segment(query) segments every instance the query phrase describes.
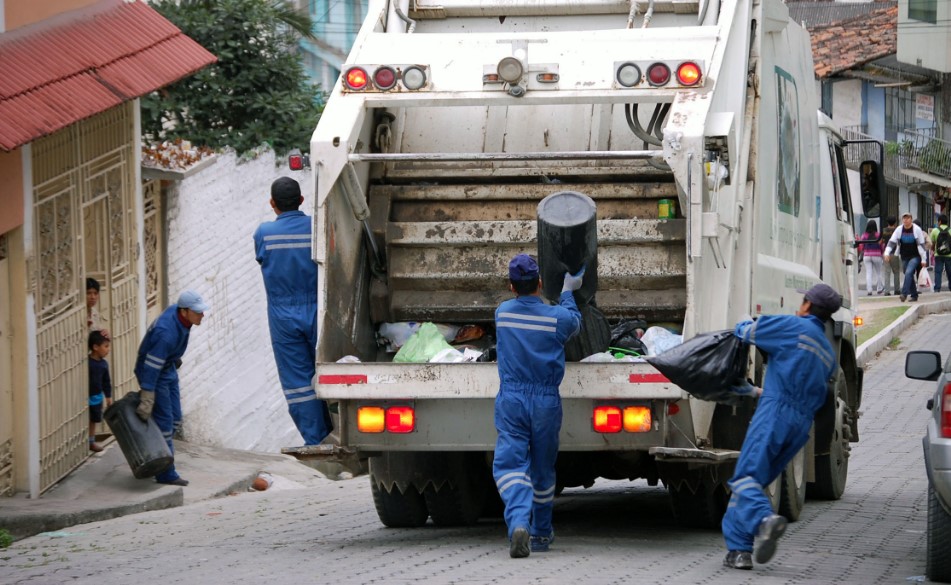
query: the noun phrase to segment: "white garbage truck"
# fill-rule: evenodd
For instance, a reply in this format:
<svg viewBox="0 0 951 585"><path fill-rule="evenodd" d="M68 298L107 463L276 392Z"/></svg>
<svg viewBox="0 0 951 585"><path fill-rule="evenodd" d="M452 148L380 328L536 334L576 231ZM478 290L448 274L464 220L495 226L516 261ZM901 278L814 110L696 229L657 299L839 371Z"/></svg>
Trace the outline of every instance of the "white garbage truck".
<svg viewBox="0 0 951 585"><path fill-rule="evenodd" d="M872 216L881 185L880 164L864 161L868 186L853 204L845 156L848 146L819 110L810 39L778 0L371 0L369 12L312 137L315 262L319 265L319 336L315 384L317 395L331 405L336 430L325 444L285 449L299 458L367 461L375 508L386 526L463 525L499 511L500 502L490 472L496 436L492 410L499 383L496 363L396 363L377 341L383 323L473 324L491 333L496 306L509 296L506 263L517 253L537 253L537 204L551 193L574 190L591 198L597 207L597 309L610 326L629 319L662 325L689 336L733 327L744 315L793 313L803 298L796 290L824 281L843 294L844 304L827 331L840 363L808 444L769 490L777 509L794 521L807 496L838 499L845 490L850 443L857 441L863 370L856 362L854 215ZM561 389L564 411L557 468L557 488L589 486L598 478L641 480L667 488L675 515L689 524L717 527L726 507L729 479L756 403L752 398L732 406L695 399L644 362L610 362L569 361ZM760 384L767 366L753 349L749 377Z"/></svg>

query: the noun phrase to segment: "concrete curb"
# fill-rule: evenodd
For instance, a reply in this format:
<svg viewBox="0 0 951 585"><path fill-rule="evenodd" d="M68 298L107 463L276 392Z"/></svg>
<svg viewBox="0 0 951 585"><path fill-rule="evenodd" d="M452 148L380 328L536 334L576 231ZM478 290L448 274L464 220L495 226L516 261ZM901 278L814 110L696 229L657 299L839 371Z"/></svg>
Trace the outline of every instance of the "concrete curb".
<svg viewBox="0 0 951 585"><path fill-rule="evenodd" d="M879 353L886 348L893 339L906 329L912 325L921 317L931 314L951 311L951 299L926 303L916 303L898 319L885 328L858 348L856 357L857 363L863 367Z"/></svg>
<svg viewBox="0 0 951 585"><path fill-rule="evenodd" d="M102 521L137 513L183 506L184 500L182 487L163 491L139 502L115 505L105 503L100 506L77 510L73 503L46 502L42 510L4 510L2 525L15 539L21 539L41 533L59 530L63 528L76 525Z"/></svg>

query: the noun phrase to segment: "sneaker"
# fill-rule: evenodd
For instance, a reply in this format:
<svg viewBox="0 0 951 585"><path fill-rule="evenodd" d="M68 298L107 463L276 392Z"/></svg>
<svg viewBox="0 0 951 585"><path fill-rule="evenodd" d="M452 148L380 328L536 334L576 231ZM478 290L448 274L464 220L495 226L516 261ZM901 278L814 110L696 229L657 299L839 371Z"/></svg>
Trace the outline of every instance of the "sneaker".
<svg viewBox="0 0 951 585"><path fill-rule="evenodd" d="M169 485L179 486L183 487L189 485L188 481L180 477L172 480L162 481L157 480L157 482L162 484Z"/></svg>
<svg viewBox="0 0 951 585"><path fill-rule="evenodd" d="M914 302L918 301L918 297L911 297L909 300L909 302Z"/></svg>
<svg viewBox="0 0 951 585"><path fill-rule="evenodd" d="M524 527L517 527L513 532L510 545L510 558L524 558L530 556L530 537L528 529Z"/></svg>
<svg viewBox="0 0 951 585"><path fill-rule="evenodd" d="M777 540L784 534L787 524L787 520L782 516L774 514L765 518L760 524L758 532L754 542L754 549L753 556L756 563L761 564L767 563L774 556L777 545Z"/></svg>
<svg viewBox="0 0 951 585"><path fill-rule="evenodd" d="M751 551L729 551L723 561L725 567L743 570L751 570L753 567Z"/></svg>
<svg viewBox="0 0 951 585"><path fill-rule="evenodd" d="M900 296L900 300L903 302L905 302L907 298L907 296L903 294L901 295Z"/></svg>
<svg viewBox="0 0 951 585"><path fill-rule="evenodd" d="M105 449L102 446L95 442L89 442L89 451L99 453L97 452L101 452Z"/></svg>
<svg viewBox="0 0 951 585"><path fill-rule="evenodd" d="M531 536L530 543L532 553L533 552L547 552L554 540L554 534L553 532L548 536Z"/></svg>
<svg viewBox="0 0 951 585"><path fill-rule="evenodd" d="M867 296L873 296L874 293L870 291L867 294Z"/></svg>

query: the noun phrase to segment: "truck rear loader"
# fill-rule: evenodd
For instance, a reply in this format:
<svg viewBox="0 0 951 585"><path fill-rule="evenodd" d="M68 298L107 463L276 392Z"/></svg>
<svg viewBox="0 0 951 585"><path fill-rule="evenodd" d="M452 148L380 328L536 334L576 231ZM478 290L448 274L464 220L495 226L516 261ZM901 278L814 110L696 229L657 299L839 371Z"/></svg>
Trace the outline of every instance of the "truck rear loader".
<svg viewBox="0 0 951 585"><path fill-rule="evenodd" d="M578 191L597 203L597 307L607 320L673 324L688 338L699 332L731 328L744 315L795 312L803 298L796 290L824 280L845 297L827 331L840 363L808 444L769 490L777 510L795 521L807 494L836 500L845 490L850 443L857 441L862 385L853 319L856 306L853 207L842 137L819 111L809 37L778 0L371 0L369 12L311 140L315 213L313 256L320 269L316 392L335 411L333 441L286 450L302 459L365 460L378 517L386 526L461 525L499 512L500 501L490 472L495 439L493 405L499 382L495 363L397 363L376 344L380 323L427 322L492 326L495 307L507 297L507 261L517 253L537 253L536 207L548 194ZM641 480L666 486L675 515L690 525L718 526L728 500L727 485L755 405L753 398L731 406L694 399L646 363L569 363L561 390L564 412L557 469L558 487L590 486L598 478ZM768 366L753 350L749 376L759 385ZM880 175L876 162L862 163Z"/></svg>

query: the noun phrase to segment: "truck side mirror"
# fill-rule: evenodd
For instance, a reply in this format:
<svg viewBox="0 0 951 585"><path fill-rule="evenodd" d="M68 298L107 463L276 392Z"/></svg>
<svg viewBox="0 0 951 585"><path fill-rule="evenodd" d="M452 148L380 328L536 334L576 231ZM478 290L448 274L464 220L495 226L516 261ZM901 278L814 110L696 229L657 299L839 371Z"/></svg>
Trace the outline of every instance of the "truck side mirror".
<svg viewBox="0 0 951 585"><path fill-rule="evenodd" d="M878 218L881 214L881 201L884 182L884 178L881 166L878 162L871 160L866 160L861 163L860 168L860 183L861 201L864 215L868 218Z"/></svg>

